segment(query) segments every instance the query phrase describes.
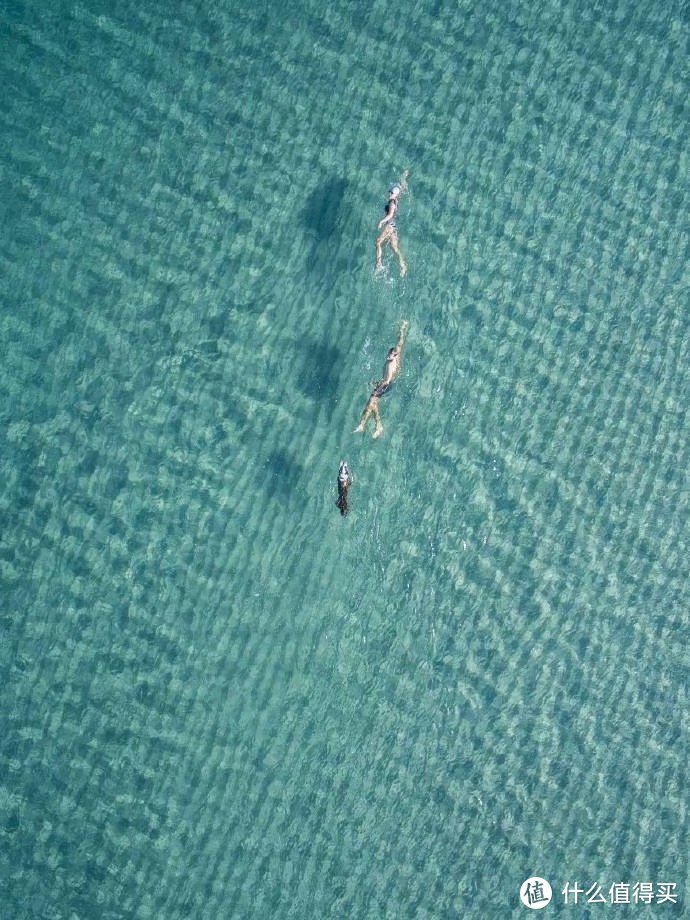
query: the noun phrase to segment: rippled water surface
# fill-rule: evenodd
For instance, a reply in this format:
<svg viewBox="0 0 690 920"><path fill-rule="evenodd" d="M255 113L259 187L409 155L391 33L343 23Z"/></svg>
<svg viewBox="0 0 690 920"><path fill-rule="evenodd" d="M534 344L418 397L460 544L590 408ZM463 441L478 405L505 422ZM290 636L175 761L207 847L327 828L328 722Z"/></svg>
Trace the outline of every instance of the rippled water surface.
<svg viewBox="0 0 690 920"><path fill-rule="evenodd" d="M687 3L580 3L575 0L335 3L39 3L7 2L0 13L1 128L0 368L0 875L4 918L498 918L524 915L517 891L528 875L544 876L555 888L551 914L678 915L688 905L689 615L689 76ZM563 906L564 883L676 883L680 906ZM410 321L402 374L382 404L383 438L352 433L402 318ZM410 268L402 280L387 250L384 275L374 277L374 241L388 186L408 166L411 184L399 207L400 243ZM348 518L335 509L337 464L346 457L354 474Z"/></svg>

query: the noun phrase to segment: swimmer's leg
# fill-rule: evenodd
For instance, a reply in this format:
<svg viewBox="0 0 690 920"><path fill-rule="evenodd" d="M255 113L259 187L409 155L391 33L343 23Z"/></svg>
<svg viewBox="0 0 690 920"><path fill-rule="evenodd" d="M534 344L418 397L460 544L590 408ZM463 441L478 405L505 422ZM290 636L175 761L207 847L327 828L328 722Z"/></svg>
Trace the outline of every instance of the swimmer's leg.
<svg viewBox="0 0 690 920"><path fill-rule="evenodd" d="M383 269L382 260L382 252L383 234L376 239L376 253L375 272L379 272Z"/></svg>
<svg viewBox="0 0 690 920"><path fill-rule="evenodd" d="M407 274L407 265L400 251L398 241L397 233L393 233L390 238L390 245L398 259L400 267L400 274L402 278Z"/></svg>
<svg viewBox="0 0 690 920"><path fill-rule="evenodd" d="M364 432L367 422L373 411L371 401L371 399L367 404L362 415L359 423L355 429L353 433L360 433Z"/></svg>
<svg viewBox="0 0 690 920"><path fill-rule="evenodd" d="M380 271L383 269L382 260L382 249L383 245L391 236L391 227L386 225L376 240L376 260L375 271Z"/></svg>
<svg viewBox="0 0 690 920"><path fill-rule="evenodd" d="M381 420L380 412L378 406L378 399L373 409L376 421L375 428L373 435L373 438L379 438L383 432L383 426Z"/></svg>

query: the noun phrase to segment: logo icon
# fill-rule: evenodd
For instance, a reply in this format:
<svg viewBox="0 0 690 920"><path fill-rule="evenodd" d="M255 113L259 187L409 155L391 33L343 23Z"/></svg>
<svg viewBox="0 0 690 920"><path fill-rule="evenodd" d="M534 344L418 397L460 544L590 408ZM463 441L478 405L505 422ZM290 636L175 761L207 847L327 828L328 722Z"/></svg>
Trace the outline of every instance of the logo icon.
<svg viewBox="0 0 690 920"><path fill-rule="evenodd" d="M530 877L522 885L520 889L520 898L523 904L530 909L537 910L544 908L549 904L552 898L552 888L548 881L539 877Z"/></svg>

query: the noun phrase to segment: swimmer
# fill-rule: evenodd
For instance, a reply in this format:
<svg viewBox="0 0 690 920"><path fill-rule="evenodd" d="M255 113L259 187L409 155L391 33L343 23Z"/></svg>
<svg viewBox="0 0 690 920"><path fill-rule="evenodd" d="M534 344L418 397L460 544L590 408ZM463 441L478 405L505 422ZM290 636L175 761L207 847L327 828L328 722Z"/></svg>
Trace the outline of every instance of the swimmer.
<svg viewBox="0 0 690 920"><path fill-rule="evenodd" d="M345 516L349 511L348 496L348 492L352 482L352 477L346 462L342 460L339 469L337 482L338 488L338 499L336 503L341 512L341 516Z"/></svg>
<svg viewBox="0 0 690 920"><path fill-rule="evenodd" d="M407 271L407 266L399 249L398 232L396 220L399 200L403 193L407 191L407 178L410 170L405 170L399 182L393 185L389 191L389 197L385 209L384 217L378 222L378 228L381 232L376 241L376 260L375 271L379 272L383 270L382 257L382 247L388 241L399 262L401 278Z"/></svg>
<svg viewBox="0 0 690 920"><path fill-rule="evenodd" d="M378 438L384 432L380 414L379 403L380 398L388 392L393 382L400 372L402 360L402 353L409 324L406 320L401 323L398 341L394 347L389 350L386 360L383 377L374 386L358 425L354 430L355 433L364 432L368 419L373 415L375 419L375 426L373 438Z"/></svg>

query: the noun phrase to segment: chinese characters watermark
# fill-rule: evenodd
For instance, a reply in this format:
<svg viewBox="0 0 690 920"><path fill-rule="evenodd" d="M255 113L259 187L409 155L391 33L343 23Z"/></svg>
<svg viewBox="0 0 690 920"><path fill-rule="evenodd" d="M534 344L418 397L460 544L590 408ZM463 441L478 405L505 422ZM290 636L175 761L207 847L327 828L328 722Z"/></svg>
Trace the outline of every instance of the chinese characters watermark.
<svg viewBox="0 0 690 920"><path fill-rule="evenodd" d="M531 909L536 910L546 907L550 902L552 898L552 888L548 881L539 877L531 877L524 882L520 889L520 898L523 904Z"/></svg>
<svg viewBox="0 0 690 920"><path fill-rule="evenodd" d="M677 903L676 883L665 883L637 882L632 884L619 882L613 884L604 892L602 884L595 883L586 888L581 888L577 882L573 884L566 883L562 891L564 904L576 904L585 902L591 904L650 904Z"/></svg>
<svg viewBox="0 0 690 920"><path fill-rule="evenodd" d="M666 882L637 882L633 883L615 882L607 888L599 883L580 885L579 881L574 883L566 882L561 892L564 905L593 904L605 904L609 905L632 904L660 905L665 903L678 904L677 884ZM531 909L536 910L546 907L551 901L553 896L552 887L547 880L537 876L528 878L521 886L519 894L522 904Z"/></svg>

